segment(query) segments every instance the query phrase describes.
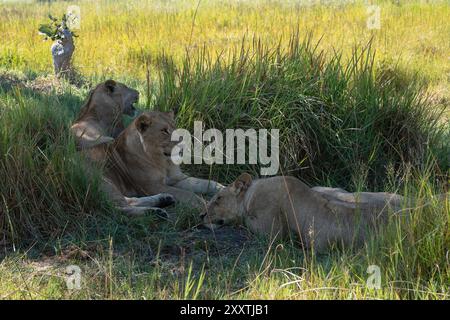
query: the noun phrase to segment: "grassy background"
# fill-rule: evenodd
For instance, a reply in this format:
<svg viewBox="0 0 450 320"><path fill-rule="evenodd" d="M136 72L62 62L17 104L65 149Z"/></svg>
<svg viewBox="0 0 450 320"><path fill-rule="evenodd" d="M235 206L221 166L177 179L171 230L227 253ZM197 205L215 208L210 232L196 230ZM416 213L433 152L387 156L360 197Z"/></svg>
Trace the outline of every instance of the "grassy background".
<svg viewBox="0 0 450 320"><path fill-rule="evenodd" d="M373 1L381 5L381 30L370 30L366 29L367 9L364 1L351 1L354 5L341 5L337 2L329 1L330 5L301 5L302 1L201 1L191 0L161 1L82 1L72 2L52 1L29 4L3 5L0 26L2 37L0 61L8 67L26 67L38 71L51 71L51 60L48 54L49 44L42 41L35 28L45 20L49 12L60 15L65 12L68 5L75 4L81 8L81 24L80 37L77 42L76 64L84 74L108 77L124 74L145 77L144 57L156 58L161 52L166 52L180 61L186 52L206 45L206 50L215 53L241 43L243 36L250 37L256 35L262 39L264 44L277 44L281 36L286 43L293 29L299 29L302 36L313 30L317 39L323 37L322 48L338 48L350 56L355 44L366 43L373 37L379 60L396 61L400 60L409 66L411 72L421 71L426 79L435 83L446 81L450 66L448 59L450 46L448 42L450 9L447 1L432 1L425 3L418 1Z"/></svg>
<svg viewBox="0 0 450 320"><path fill-rule="evenodd" d="M297 2L257 1L234 2L198 1L79 1L82 17L74 60L78 73L77 85L51 78L50 43L42 41L35 31L48 13L62 14L71 2L47 2L1 5L0 32L2 36L0 51L0 237L0 298L395 298L449 299L449 202L438 202L433 195L447 191L449 167L448 85L449 61L449 6L446 2L381 1L381 30L366 29L366 8L362 2L344 6L298 6ZM339 186L351 190L371 190L397 192L417 199L410 219L397 218L359 250L334 249L326 256L303 252L293 238L280 243L248 235L245 231L230 228L213 235L197 230L196 212L182 207L173 208L171 221L159 221L151 216L132 220L116 214L98 188L98 178L89 179L83 175L83 164L67 131L92 83L111 77L141 90L141 108L178 109L178 125L189 129L195 120L203 120L210 128L281 128L281 161L283 172L298 176L308 184ZM242 170L258 172L257 166L195 166L184 168L196 176L209 176L228 183ZM82 267L82 291L66 290L64 268L72 263ZM376 290L366 287L367 267L374 264L381 268L382 289Z"/></svg>

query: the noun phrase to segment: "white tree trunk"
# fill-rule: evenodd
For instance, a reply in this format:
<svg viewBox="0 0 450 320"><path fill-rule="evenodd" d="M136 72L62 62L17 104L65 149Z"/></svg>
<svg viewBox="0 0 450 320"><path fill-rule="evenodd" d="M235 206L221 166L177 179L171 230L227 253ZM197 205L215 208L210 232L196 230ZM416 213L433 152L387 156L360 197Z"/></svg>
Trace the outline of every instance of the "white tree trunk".
<svg viewBox="0 0 450 320"><path fill-rule="evenodd" d="M71 68L71 58L73 54L75 47L74 48L73 38L69 30L66 29L62 31L64 35L64 39L58 40L54 42L51 48L52 57L53 59L54 71L57 76L68 72Z"/></svg>

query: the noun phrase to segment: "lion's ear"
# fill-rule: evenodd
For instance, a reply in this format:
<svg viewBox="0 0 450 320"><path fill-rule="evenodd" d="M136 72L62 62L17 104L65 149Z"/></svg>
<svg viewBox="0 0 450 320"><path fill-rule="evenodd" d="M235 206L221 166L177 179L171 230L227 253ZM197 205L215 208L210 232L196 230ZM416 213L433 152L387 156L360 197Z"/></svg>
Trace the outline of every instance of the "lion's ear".
<svg viewBox="0 0 450 320"><path fill-rule="evenodd" d="M114 80L110 79L105 82L105 86L111 93L114 92L116 86L116 82Z"/></svg>
<svg viewBox="0 0 450 320"><path fill-rule="evenodd" d="M146 114L141 114L136 120L136 127L137 129L141 134L145 132L150 126L152 122L151 118L150 116Z"/></svg>
<svg viewBox="0 0 450 320"><path fill-rule="evenodd" d="M245 191L248 189L252 182L252 178L250 174L246 173L242 173L235 181L233 184L236 194L240 194L240 193Z"/></svg>
<svg viewBox="0 0 450 320"><path fill-rule="evenodd" d="M174 110L172 110L168 112L167 113L171 119L174 119L175 114Z"/></svg>

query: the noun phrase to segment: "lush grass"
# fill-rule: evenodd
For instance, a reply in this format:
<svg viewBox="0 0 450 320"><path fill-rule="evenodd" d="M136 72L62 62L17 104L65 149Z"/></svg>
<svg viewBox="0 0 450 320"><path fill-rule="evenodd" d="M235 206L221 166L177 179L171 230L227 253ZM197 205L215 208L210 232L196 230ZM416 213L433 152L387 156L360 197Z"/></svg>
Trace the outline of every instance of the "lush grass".
<svg viewBox="0 0 450 320"><path fill-rule="evenodd" d="M228 128L280 128L280 160L282 173L297 176L310 183L338 185L350 190L360 189L383 190L389 175L394 172L398 180L412 167L420 171L436 161L436 169L448 170L448 127L438 122L444 110L432 104L413 78L401 79L397 72L388 72L382 68L376 68L370 45L354 51L352 58L347 62L342 61L342 57L338 52L330 55L317 50L317 45L309 37L301 41L295 34L287 47L268 47L256 40L249 49L239 47L225 59L213 59L203 51L186 59L181 68L176 68L170 61L162 64L161 89L156 102L157 108L178 110L178 122L181 127L193 129L193 121L202 120L207 128L216 128L224 132ZM255 166L215 166L214 171L221 175L221 180L230 180L244 170L259 172Z"/></svg>
<svg viewBox="0 0 450 320"><path fill-rule="evenodd" d="M48 13L62 11L68 3L3 6L0 30L3 36L0 57L0 183L0 298L343 298L380 298L449 299L450 203L436 200L435 194L445 192L448 182L449 128L443 113L448 101L427 95L428 83L434 91L447 84L448 23L444 18L449 9L445 4L403 3L399 6L382 1L382 30L369 32L365 28L365 8L361 3L337 9L320 6L306 8L267 2L230 3L202 2L196 14L196 2L184 2L178 8L157 2L102 2L98 4L81 0L82 24L74 60L78 70L92 83L108 77L119 79L142 91L141 108L178 109L178 126L190 128L194 120L204 120L209 128L279 128L281 132L281 160L283 172L300 176L306 183L338 186L353 190L383 190L397 192L416 199L416 207L409 218L400 217L375 234L364 248L351 250L332 249L326 256L303 252L294 239L278 242L239 233L232 228L214 236L196 229L196 212L180 206L173 208L171 221L160 221L152 216L132 220L116 214L98 190L98 179L86 177L68 128L89 89L89 85L79 87L40 76L51 70L48 43L41 43L34 30ZM228 183L243 169L257 173L257 166L189 166L187 170L198 176L210 176ZM82 290L70 291L66 289L64 268L72 263L82 268ZM380 266L382 283L381 291L366 287L368 265ZM150 96L145 79L147 70L151 72ZM321 51L333 45L338 51ZM315 34L307 35L305 29L313 29ZM316 37L325 34L318 46Z"/></svg>
<svg viewBox="0 0 450 320"><path fill-rule="evenodd" d="M80 217L108 208L103 196L99 195L97 179L89 180L84 174L81 158L76 152L73 140L67 132L72 116L71 107L78 109L82 101L80 97L75 96L68 90L63 94L54 93L50 95L40 94L27 89L15 87L8 90L0 86L1 101L0 124L0 170L2 174L1 197L0 238L6 238L14 244L30 238L35 239L57 237L74 228L79 228Z"/></svg>

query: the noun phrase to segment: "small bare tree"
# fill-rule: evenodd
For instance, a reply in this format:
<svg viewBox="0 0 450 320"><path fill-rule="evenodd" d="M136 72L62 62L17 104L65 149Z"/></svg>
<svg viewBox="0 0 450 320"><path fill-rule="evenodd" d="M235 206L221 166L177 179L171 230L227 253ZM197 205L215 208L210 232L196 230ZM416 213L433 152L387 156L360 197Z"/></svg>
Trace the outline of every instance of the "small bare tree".
<svg viewBox="0 0 450 320"><path fill-rule="evenodd" d="M39 28L39 33L45 36L44 40L52 39L53 43L51 47L51 51L53 62L55 75L59 77L72 71L71 59L75 49L74 41L75 33L70 30L67 24L67 17L65 13L60 21L51 15L49 15L51 22L47 24L41 24Z"/></svg>

